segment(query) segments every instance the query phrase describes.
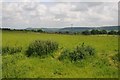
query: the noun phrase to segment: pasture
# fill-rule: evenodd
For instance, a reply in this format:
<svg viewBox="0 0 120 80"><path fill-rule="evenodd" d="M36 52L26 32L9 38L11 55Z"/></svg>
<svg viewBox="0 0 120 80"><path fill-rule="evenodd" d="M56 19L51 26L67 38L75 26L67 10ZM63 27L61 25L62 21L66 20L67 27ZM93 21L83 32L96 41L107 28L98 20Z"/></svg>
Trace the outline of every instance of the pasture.
<svg viewBox="0 0 120 80"><path fill-rule="evenodd" d="M118 78L118 62L115 60L113 58L114 55L118 54L118 36L114 35L87 35L89 36L81 35L73 35L57 34L37 33L32 32L12 31L3 31L2 34L2 47L7 47L5 46L14 47L20 47L22 48L21 52L18 52L14 54L3 54L2 59L2 77L5 78ZM57 42L59 44L59 48L51 55L48 56L44 58L40 58L39 56L35 57L35 56L28 57L25 55L25 51L26 51L30 43L31 43L36 40L48 40ZM89 58L78 62L71 62L68 60L61 61L57 59L61 54L62 51L66 49L70 50L70 51L74 49L78 44L83 44L81 43L92 46L94 49L95 47L96 52L95 56Z"/></svg>

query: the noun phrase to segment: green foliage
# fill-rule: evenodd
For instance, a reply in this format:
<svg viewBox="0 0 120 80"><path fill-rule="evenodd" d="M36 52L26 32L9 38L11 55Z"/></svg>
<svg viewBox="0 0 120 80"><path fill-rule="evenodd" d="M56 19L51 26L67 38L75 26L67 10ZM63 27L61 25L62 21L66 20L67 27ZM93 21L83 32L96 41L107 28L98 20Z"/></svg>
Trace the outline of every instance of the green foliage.
<svg viewBox="0 0 120 80"><path fill-rule="evenodd" d="M92 29L91 34L96 35L94 34L99 34L100 33L99 30L93 30Z"/></svg>
<svg viewBox="0 0 120 80"><path fill-rule="evenodd" d="M91 35L102 34L107 34L107 31L105 30L90 30L92 31L85 30L87 31L83 31L82 34L86 35L90 35L93 34Z"/></svg>
<svg viewBox="0 0 120 80"><path fill-rule="evenodd" d="M92 33L90 31L86 30L87 31L83 31L82 34L86 35L90 35Z"/></svg>
<svg viewBox="0 0 120 80"><path fill-rule="evenodd" d="M44 32L42 29L38 29L37 32Z"/></svg>
<svg viewBox="0 0 120 80"><path fill-rule="evenodd" d="M93 56L95 53L95 49L90 46L88 46L83 43L82 45L78 45L70 54L71 61L75 61L84 59L90 56Z"/></svg>
<svg viewBox="0 0 120 80"><path fill-rule="evenodd" d="M82 32L83 35L95 35L102 34L115 35L120 35L120 31L118 30L119 31L112 30L108 32L105 30L94 30L94 29L90 31L87 30Z"/></svg>
<svg viewBox="0 0 120 80"><path fill-rule="evenodd" d="M114 54L116 55L112 56L112 59L115 61L119 62L120 60L120 55L118 54Z"/></svg>
<svg viewBox="0 0 120 80"><path fill-rule="evenodd" d="M41 32L39 33L45 32L41 29L39 29L35 30L33 29L30 31L35 32Z"/></svg>
<svg viewBox="0 0 120 80"><path fill-rule="evenodd" d="M36 55L41 56L46 55L52 53L56 50L58 49L58 43L50 41L46 41L36 40L34 42L29 45L27 50L26 53L28 57L32 55L38 56Z"/></svg>
<svg viewBox="0 0 120 80"><path fill-rule="evenodd" d="M27 74L28 71L31 71L31 66L29 65L32 65L27 62L24 61L27 59L26 56L20 53L16 53L18 54L10 55L4 55L4 57L2 59L3 63L2 64L2 77L5 78L20 78L20 76L25 76L23 75Z"/></svg>
<svg viewBox="0 0 120 80"><path fill-rule="evenodd" d="M116 35L118 33L116 31L112 30L113 31L109 31L108 34L112 35Z"/></svg>
<svg viewBox="0 0 120 80"><path fill-rule="evenodd" d="M78 45L74 50L70 52L69 50L65 50L62 52L60 58L59 56L59 60L70 59L72 61L79 61L84 59L90 56L96 55L95 54L95 49L90 46L88 46L83 43L82 45Z"/></svg>
<svg viewBox="0 0 120 80"><path fill-rule="evenodd" d="M5 54L13 54L19 52L23 51L22 50L22 47L18 47L16 46L12 47L8 46L4 46L6 47L2 47L2 52L3 56Z"/></svg>
<svg viewBox="0 0 120 80"><path fill-rule="evenodd" d="M116 33L119 35L120 35L120 30Z"/></svg>
<svg viewBox="0 0 120 80"><path fill-rule="evenodd" d="M100 31L101 34L107 34L107 31L105 30Z"/></svg>
<svg viewBox="0 0 120 80"><path fill-rule="evenodd" d="M69 59L69 55L70 51L68 50L64 50L60 53L62 54L57 58L61 61L62 60Z"/></svg>
<svg viewBox="0 0 120 80"><path fill-rule="evenodd" d="M115 49L118 50L118 36L110 35L103 35L99 36L95 35L91 36L77 35L72 35L50 34L46 34L42 33L38 34L32 32L12 31L3 31L2 34L2 46L6 46L8 45L11 47L15 45L16 43L22 46L22 52L18 53L16 53L13 55L3 55L2 58L2 67L3 65L2 72L2 77L5 78L29 78L118 78L118 68L115 66L110 64L109 60L108 55L112 55L112 54L116 53ZM52 54L53 56L57 55L58 56L54 58L50 56L49 56L43 59L41 59L38 57L25 57L27 56L23 54L26 47L28 48L27 44L28 46L32 41L40 39L41 40L50 40L58 42L60 45L60 47L64 47L61 49L67 49L70 51L64 51L69 54L69 53L73 52L75 49L73 51L73 49L78 43L82 44L82 42L83 42L90 45L96 49L97 53L94 57L90 56L87 56L90 58L83 59L79 61L72 63L67 61L71 61L67 59L66 62L60 61L55 58L58 58L59 57L62 50L56 50L59 51L54 53L56 54ZM65 57L66 60L67 58L70 59L69 55L68 57ZM113 61L110 56L111 62L113 62Z"/></svg>

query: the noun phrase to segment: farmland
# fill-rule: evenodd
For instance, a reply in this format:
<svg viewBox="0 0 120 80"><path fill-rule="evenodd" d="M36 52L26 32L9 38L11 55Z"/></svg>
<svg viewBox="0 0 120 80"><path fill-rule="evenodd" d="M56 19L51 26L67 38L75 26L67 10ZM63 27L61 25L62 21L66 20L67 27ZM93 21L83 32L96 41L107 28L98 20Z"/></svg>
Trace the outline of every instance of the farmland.
<svg viewBox="0 0 120 80"><path fill-rule="evenodd" d="M3 31L2 34L2 46L3 48L7 46L14 47L20 47L22 48L21 52L18 52L14 54L3 54L2 59L2 74L3 78L117 78L118 76L118 62L112 58L112 57L118 53L118 36L116 35L74 35L56 34L38 33L32 32L12 31ZM52 56L50 55L44 58L40 58L39 56L35 57L35 56L28 57L25 55L25 51L26 51L30 43L31 43L36 40L41 40L43 41L48 40L56 42L59 44L59 48L57 50L53 52ZM95 55L91 57L84 60L82 60L78 62L71 62L68 60L60 61L58 58L61 54L62 51L66 49L71 51L72 50L79 44L83 44L81 43L92 46L96 51Z"/></svg>

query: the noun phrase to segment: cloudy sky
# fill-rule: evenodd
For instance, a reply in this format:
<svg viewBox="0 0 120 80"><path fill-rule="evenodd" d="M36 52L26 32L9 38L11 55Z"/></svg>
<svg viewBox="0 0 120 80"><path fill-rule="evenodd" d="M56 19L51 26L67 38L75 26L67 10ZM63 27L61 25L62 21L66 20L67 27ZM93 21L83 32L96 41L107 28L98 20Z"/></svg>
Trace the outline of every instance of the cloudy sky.
<svg viewBox="0 0 120 80"><path fill-rule="evenodd" d="M118 3L116 2L3 2L2 5L2 25L3 27L16 28L25 28L30 27L39 28L43 27L54 28L54 27L58 28L63 27L67 27L71 25L72 24L77 27L82 26L89 26L87 27L94 26L107 26L118 25Z"/></svg>

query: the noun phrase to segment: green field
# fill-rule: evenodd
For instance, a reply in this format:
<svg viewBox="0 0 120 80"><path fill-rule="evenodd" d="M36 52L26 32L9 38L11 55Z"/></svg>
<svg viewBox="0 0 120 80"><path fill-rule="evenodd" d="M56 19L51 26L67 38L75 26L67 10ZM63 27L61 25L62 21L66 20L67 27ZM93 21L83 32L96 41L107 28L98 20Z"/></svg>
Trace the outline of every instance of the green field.
<svg viewBox="0 0 120 80"><path fill-rule="evenodd" d="M18 46L22 47L22 52L13 54L2 55L2 67L3 65L2 74L3 78L117 78L118 76L118 71L117 62L111 58L118 53L118 36L112 35L91 35L87 36L83 35L73 35L57 34L37 33L31 32L11 31L3 31L2 34L2 47L9 46ZM28 57L25 55L25 51L30 43L34 41L35 40L49 40L54 41L59 43L59 48L57 51L53 53L53 56L50 56L50 55L45 58L42 59L38 57ZM96 52L96 54L95 56L84 60L80 62L73 63L69 61L59 61L57 58L59 57L62 50L65 49L71 50L75 48L78 44L82 44L83 42L87 45L89 45L95 48Z"/></svg>

